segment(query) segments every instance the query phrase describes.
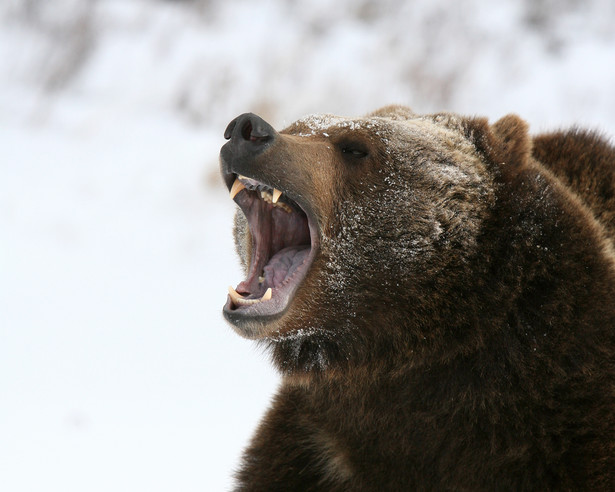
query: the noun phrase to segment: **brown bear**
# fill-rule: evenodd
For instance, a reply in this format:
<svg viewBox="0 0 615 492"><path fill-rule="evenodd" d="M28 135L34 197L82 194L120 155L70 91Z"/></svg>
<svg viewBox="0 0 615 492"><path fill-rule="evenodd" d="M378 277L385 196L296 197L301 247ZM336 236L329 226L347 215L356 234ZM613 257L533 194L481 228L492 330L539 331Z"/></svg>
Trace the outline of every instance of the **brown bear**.
<svg viewBox="0 0 615 492"><path fill-rule="evenodd" d="M394 105L355 120L329 115L308 116L278 132L256 114L243 114L229 124L221 154L221 173L239 209L233 231L247 278L230 290L223 314L239 334L266 345L282 375L281 387L243 458L236 485L239 491L572 490L615 491L615 149L596 133L574 130L530 137L525 121L511 114L490 125L486 119L445 113L422 115Z"/></svg>

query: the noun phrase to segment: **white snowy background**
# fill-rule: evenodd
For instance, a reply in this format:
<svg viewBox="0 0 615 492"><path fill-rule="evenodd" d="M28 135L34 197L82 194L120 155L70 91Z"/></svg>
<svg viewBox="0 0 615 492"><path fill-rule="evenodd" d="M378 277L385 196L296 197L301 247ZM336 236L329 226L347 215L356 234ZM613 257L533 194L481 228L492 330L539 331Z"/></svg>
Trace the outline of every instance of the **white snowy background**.
<svg viewBox="0 0 615 492"><path fill-rule="evenodd" d="M232 332L220 316L228 286L241 278L229 231L233 207L217 176L217 158L225 125L241 112L256 111L279 128L310 112L359 115L388 103L405 103L422 112L448 110L497 118L511 111L526 117L534 133L577 123L615 135L615 3L610 0L534 0L514 1L442 0L228 1L216 0L2 0L0 7L0 489L4 491L228 491L233 469L279 381L264 353Z"/></svg>

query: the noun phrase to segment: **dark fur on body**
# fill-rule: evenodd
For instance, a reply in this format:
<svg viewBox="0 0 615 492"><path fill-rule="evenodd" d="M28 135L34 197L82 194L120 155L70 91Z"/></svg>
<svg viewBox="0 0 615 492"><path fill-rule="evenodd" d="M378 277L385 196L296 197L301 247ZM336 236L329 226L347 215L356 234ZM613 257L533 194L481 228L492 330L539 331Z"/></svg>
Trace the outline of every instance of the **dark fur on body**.
<svg viewBox="0 0 615 492"><path fill-rule="evenodd" d="M276 185L293 188L297 184L312 200L322 235L321 251L289 310L260 341L268 345L284 377L281 387L245 455L238 477L237 491L305 490L360 491L385 490L615 490L615 150L595 134L576 131L529 137L525 122L511 115L491 125L481 118L463 118L447 114L419 116L402 107L384 108L354 126L335 120L327 127L305 120L288 127L281 159L272 150L266 157L268 173L282 175ZM351 161L334 153L340 141L366 149L367 158ZM241 217L235 234L245 262L250 254Z"/></svg>

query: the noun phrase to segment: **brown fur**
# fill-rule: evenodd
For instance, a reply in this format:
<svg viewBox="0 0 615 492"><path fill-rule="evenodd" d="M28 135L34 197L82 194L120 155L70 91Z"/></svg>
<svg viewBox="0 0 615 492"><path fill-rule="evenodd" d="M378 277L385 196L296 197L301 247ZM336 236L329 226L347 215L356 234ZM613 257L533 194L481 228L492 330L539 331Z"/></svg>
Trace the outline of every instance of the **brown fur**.
<svg viewBox="0 0 615 492"><path fill-rule="evenodd" d="M258 179L305 197L317 218L322 239L319 254L286 314L257 331L284 377L280 389L244 456L236 488L243 491L304 490L356 491L417 490L615 490L615 150L597 135L576 130L530 138L526 123L512 114L491 125L484 119L444 114L416 115L406 108L388 107L358 120L310 117L291 125L253 165ZM235 233L244 262L250 261L249 235L240 215ZM352 158L339 150L347 147L364 149L366 157Z"/></svg>

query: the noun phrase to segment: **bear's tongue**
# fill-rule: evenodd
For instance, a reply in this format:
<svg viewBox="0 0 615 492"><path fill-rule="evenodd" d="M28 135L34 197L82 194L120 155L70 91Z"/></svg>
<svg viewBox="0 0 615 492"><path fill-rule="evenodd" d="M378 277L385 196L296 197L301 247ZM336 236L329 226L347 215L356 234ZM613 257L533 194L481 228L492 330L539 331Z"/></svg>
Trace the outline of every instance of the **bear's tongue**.
<svg viewBox="0 0 615 492"><path fill-rule="evenodd" d="M299 266L302 264L309 254L309 247L294 246L286 248L275 254L264 268L264 282L267 286L271 286L278 289L286 280L290 279Z"/></svg>
<svg viewBox="0 0 615 492"><path fill-rule="evenodd" d="M279 289L292 282L293 275L305 261L310 251L310 233L305 214L287 205L281 206L275 206L261 198L257 192L245 190L238 201L248 221L252 239L252 258L247 279L237 285L236 292L246 300L253 300L260 299L267 293L268 289Z"/></svg>
<svg viewBox="0 0 615 492"><path fill-rule="evenodd" d="M236 290L239 293L250 299L257 299L262 297L269 287L276 289L282 287L286 282L290 280L295 272L303 263L309 254L310 246L291 246L280 251L273 256L263 268L263 275L258 277L252 276L239 284Z"/></svg>

